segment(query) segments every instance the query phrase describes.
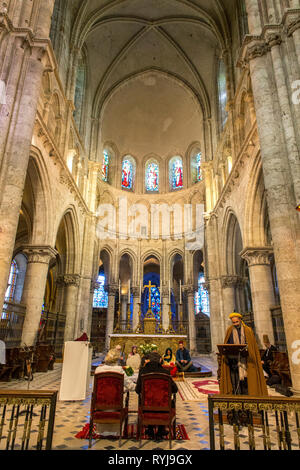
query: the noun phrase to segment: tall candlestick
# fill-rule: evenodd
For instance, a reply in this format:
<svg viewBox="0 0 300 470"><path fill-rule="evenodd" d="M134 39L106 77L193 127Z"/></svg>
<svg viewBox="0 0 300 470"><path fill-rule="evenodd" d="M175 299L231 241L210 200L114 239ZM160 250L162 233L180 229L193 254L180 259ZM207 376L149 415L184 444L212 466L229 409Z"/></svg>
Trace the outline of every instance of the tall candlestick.
<svg viewBox="0 0 300 470"><path fill-rule="evenodd" d="M180 282L180 304L182 304L182 288L181 279Z"/></svg>
<svg viewBox="0 0 300 470"><path fill-rule="evenodd" d="M140 302L141 302L142 295L142 291L141 282L140 280L140 296L139 294Z"/></svg>
<svg viewBox="0 0 300 470"><path fill-rule="evenodd" d="M169 281L169 304L171 304L171 292L170 283L170 279Z"/></svg>
<svg viewBox="0 0 300 470"><path fill-rule="evenodd" d="M130 279L128 282L128 302L129 304L131 299L130 298Z"/></svg>
<svg viewBox="0 0 300 470"><path fill-rule="evenodd" d="M119 278L119 302L121 302L121 282Z"/></svg>

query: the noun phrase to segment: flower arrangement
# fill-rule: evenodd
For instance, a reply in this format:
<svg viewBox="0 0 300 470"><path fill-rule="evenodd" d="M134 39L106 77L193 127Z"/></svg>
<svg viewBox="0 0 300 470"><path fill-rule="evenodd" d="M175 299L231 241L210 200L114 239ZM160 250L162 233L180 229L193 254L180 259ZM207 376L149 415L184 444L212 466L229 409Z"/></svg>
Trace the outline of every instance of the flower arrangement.
<svg viewBox="0 0 300 470"><path fill-rule="evenodd" d="M130 376L134 375L134 370L131 368L133 367L127 366L123 368L125 369L124 370L127 376L132 377Z"/></svg>
<svg viewBox="0 0 300 470"><path fill-rule="evenodd" d="M143 355L148 354L157 349L157 345L153 344L144 344L140 346L139 345L139 349L142 354Z"/></svg>

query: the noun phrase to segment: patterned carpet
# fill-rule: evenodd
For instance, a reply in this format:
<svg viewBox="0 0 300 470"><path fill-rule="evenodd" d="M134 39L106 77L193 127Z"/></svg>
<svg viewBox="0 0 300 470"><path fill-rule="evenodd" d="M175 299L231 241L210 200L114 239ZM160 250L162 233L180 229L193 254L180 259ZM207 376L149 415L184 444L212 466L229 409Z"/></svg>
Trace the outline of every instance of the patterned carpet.
<svg viewBox="0 0 300 470"><path fill-rule="evenodd" d="M195 382L195 379L186 379L181 382L176 382L179 390L179 395L182 401L194 402L192 401L202 401L207 399L207 395L211 394L215 394L219 393L219 388L218 381L213 379L209 380L203 379L204 380L199 380Z"/></svg>
<svg viewBox="0 0 300 470"><path fill-rule="evenodd" d="M176 436L175 440L182 441L189 440L189 438L184 425L176 425ZM128 425L127 433L124 432L122 439L136 439L137 435L137 425L135 424ZM89 424L87 423L81 431L74 436L78 439L89 439ZM105 436L105 438L95 432L96 428L94 425L93 435L93 439L118 439L118 437L112 436ZM142 434L142 440L149 440L148 436L145 433L145 429L143 429ZM168 435L163 439L168 440Z"/></svg>

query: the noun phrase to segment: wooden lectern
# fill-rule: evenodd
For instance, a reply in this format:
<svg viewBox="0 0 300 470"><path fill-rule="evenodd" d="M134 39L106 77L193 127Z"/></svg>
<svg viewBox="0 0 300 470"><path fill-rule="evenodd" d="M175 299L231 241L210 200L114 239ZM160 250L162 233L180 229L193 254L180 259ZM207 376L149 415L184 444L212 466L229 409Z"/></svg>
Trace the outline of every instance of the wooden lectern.
<svg viewBox="0 0 300 470"><path fill-rule="evenodd" d="M234 359L233 358L237 359L239 357L237 356L246 357L248 356L247 344L219 344L221 345L217 345L219 352L219 353L222 357L223 355L230 359Z"/></svg>

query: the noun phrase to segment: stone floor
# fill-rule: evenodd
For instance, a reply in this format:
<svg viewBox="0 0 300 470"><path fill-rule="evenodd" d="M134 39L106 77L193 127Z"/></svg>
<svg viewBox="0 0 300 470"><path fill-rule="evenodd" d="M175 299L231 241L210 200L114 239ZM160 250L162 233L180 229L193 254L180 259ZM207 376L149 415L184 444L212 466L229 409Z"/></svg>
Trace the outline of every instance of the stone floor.
<svg viewBox="0 0 300 470"><path fill-rule="evenodd" d="M79 402L57 402L54 433L53 440L53 450L88 450L88 441L76 439L75 436L89 420L90 402L93 379L91 376L89 392L86 400ZM181 395L177 394L176 413L177 411L177 424L184 424L190 440L180 441L173 441L172 450L209 450L209 430L207 396L203 393L193 399L183 400ZM30 385L30 390L59 390L62 367L62 364L55 364L54 370L45 374L41 373L36 373L33 381ZM118 450L118 441L111 439L102 439L97 441L93 441L92 449L97 450ZM147 441L143 441L141 450L168 449L168 441L161 442ZM28 385L26 381L15 381L7 383L0 383L0 389L6 389L10 390L15 389L21 390L26 389ZM213 373L213 377L209 380L213 382L216 378L217 364L208 356L198 358L200 363L212 369ZM138 442L132 439L122 441L121 450L138 450ZM131 392L129 410L137 410L137 396L135 392ZM129 423L135 423L137 415L134 413L130 415ZM233 441L231 428L230 433L228 444ZM247 444L247 432L245 432L244 438ZM277 394L270 389L272 395Z"/></svg>

